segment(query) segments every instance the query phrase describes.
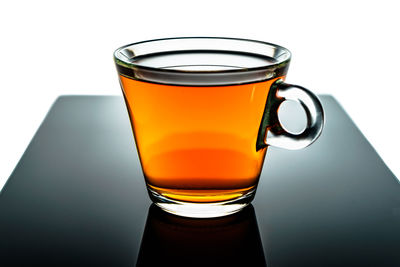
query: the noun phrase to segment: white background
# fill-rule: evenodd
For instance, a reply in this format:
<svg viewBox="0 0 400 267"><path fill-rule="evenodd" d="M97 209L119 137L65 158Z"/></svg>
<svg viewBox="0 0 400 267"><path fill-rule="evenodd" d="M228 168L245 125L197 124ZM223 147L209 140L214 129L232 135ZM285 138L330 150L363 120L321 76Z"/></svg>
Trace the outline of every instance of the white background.
<svg viewBox="0 0 400 267"><path fill-rule="evenodd" d="M338 100L396 176L400 177L399 151L400 147L399 129L400 121L398 117L400 113L399 93L400 89L400 5L393 1L356 1L352 0L318 1L305 0L255 1L213 0L191 1L187 0L141 1L107 1L71 0L67 1L15 0L0 2L0 188L5 183L56 97L63 94L121 94L112 57L113 50L127 43L156 38L184 36L216 36L250 38L276 43L289 48L293 55L287 82L302 85L317 93L332 94Z"/></svg>

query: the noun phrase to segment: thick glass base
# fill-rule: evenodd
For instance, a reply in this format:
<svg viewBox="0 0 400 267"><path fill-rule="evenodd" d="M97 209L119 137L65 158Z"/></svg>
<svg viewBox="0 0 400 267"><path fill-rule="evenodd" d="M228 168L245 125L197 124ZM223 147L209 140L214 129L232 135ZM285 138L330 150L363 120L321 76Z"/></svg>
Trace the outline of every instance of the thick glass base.
<svg viewBox="0 0 400 267"><path fill-rule="evenodd" d="M152 189L148 188L149 193L150 197L155 204L165 211L179 216L197 218L207 218L220 217L232 214L237 212L241 210L249 204L253 200L255 192L255 189L254 189L239 197L235 199L227 201L210 203L199 203L187 202L179 201L167 198L158 193Z"/></svg>

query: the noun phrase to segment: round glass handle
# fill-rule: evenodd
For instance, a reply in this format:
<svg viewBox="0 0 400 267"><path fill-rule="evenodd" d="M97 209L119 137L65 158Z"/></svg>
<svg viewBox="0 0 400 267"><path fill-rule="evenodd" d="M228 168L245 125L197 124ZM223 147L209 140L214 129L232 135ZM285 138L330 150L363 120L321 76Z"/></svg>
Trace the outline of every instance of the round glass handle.
<svg viewBox="0 0 400 267"><path fill-rule="evenodd" d="M321 134L324 123L324 114L322 106L317 96L307 89L300 86L284 83L283 80L277 80L272 86L267 102L267 107L269 110L268 123L263 118L263 123L266 127L264 135L264 144L287 149L295 150L305 148L314 142ZM280 104L286 100L292 100L298 102L304 108L307 118L307 125L303 132L296 134L286 131L282 126L278 118L278 109Z"/></svg>

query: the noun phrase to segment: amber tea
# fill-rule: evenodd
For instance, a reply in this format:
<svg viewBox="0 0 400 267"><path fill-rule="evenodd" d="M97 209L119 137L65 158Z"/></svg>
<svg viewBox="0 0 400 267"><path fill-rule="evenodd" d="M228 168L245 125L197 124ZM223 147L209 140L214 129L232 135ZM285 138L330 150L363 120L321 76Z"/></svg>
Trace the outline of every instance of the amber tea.
<svg viewBox="0 0 400 267"><path fill-rule="evenodd" d="M185 86L163 85L144 82L121 76L120 77L135 136L145 179L149 187L158 193L173 199L192 202L207 202L224 201L236 198L254 190L257 184L263 162L266 148L256 151L257 135L268 95L269 89L275 79L257 83L227 86L191 87Z"/></svg>

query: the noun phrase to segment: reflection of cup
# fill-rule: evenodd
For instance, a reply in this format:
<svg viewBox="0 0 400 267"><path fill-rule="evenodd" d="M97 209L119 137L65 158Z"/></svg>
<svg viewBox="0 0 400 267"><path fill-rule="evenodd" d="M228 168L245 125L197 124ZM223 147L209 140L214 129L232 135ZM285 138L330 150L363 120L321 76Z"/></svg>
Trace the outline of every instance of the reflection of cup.
<svg viewBox="0 0 400 267"><path fill-rule="evenodd" d="M150 208L137 262L137 266L220 266L266 266L264 255L253 206L251 204L238 213L219 218L205 219L194 219L176 216L164 212L152 203Z"/></svg>
<svg viewBox="0 0 400 267"><path fill-rule="evenodd" d="M290 52L283 47L263 42L229 38L201 38L175 38L155 40L128 45L116 50L114 56L129 113L139 155L148 190L153 201L164 210L183 216L196 217L214 217L226 215L240 210L253 200L268 144L289 149L299 149L311 144L321 133L323 122L323 113L321 105L316 96L306 89L284 83L290 60ZM286 132L279 122L277 112L280 104L287 99L294 100L301 104L306 112L308 121L306 129L300 135Z"/></svg>

